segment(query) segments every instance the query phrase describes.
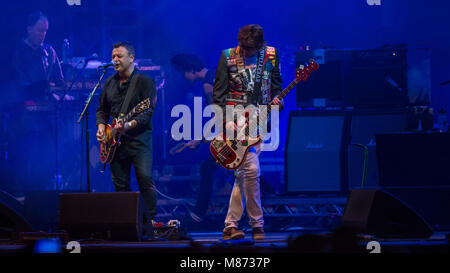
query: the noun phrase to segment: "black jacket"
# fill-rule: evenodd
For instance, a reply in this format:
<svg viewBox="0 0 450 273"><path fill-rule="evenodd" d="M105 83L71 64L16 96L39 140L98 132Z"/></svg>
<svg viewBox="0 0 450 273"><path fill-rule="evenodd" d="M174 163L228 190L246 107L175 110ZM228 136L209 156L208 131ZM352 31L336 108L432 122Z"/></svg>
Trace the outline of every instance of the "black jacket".
<svg viewBox="0 0 450 273"><path fill-rule="evenodd" d="M139 73L136 68L128 80L128 81L120 85L120 80L118 74L116 74L107 79L104 86L99 99L99 105L96 114L96 124L108 124L112 120L118 117L120 110L125 99L126 93L134 90L128 90L132 77L138 77L134 94L125 113L126 114L130 111L140 102L150 97L150 102L152 102L156 95L156 90L154 81L144 74ZM145 143L151 140L152 124L152 110L143 114L140 114L132 118L137 121L137 126L134 128L126 132L125 138L135 139Z"/></svg>

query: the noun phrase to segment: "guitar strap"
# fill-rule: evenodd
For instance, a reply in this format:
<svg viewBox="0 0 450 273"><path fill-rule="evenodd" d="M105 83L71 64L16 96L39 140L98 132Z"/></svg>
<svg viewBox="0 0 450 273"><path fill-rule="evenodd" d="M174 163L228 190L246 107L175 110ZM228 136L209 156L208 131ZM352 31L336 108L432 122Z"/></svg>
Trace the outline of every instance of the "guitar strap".
<svg viewBox="0 0 450 273"><path fill-rule="evenodd" d="M256 105L258 104L258 98L262 92L261 93L262 80L262 76L264 69L265 49L265 45L258 53L256 68L255 82L254 91L252 98L252 103Z"/></svg>
<svg viewBox="0 0 450 273"><path fill-rule="evenodd" d="M135 73L132 78L129 86L127 89L127 93L124 101L121 107L121 109L119 113L119 117L117 118L123 118L126 114L128 108L132 98L135 93L135 89L136 85L139 75L138 73Z"/></svg>
<svg viewBox="0 0 450 273"><path fill-rule="evenodd" d="M265 56L266 46L265 46L259 51L258 52L256 66L255 84L254 86L253 93L248 96L248 98L247 103L256 105L258 103L257 99L260 94L261 94L262 76L264 70ZM236 56L237 54L236 62L237 70L242 73L245 69L244 59L241 55L240 51L240 47L239 45L236 49Z"/></svg>

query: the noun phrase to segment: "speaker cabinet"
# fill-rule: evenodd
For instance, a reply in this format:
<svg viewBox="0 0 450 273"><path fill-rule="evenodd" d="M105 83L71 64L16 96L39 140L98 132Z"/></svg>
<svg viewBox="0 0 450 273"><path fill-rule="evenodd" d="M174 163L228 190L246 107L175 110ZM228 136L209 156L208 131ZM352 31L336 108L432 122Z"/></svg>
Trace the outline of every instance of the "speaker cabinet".
<svg viewBox="0 0 450 273"><path fill-rule="evenodd" d="M376 136L377 146L377 154L380 177L380 187L384 190L400 198L406 202L413 208L420 213L435 230L444 231L450 231L450 217L447 216L450 209L450 174L448 170L448 164L450 156L450 134L446 133L419 133L415 134L410 133L406 134L381 134Z"/></svg>
<svg viewBox="0 0 450 273"><path fill-rule="evenodd" d="M140 241L143 236L152 234L151 226L151 221L148 217L144 204L141 200L139 193L135 192L118 192L116 193L82 193L60 194L59 207L58 226L60 230L66 230L72 238L82 239L80 238L100 237L107 240L126 241Z"/></svg>
<svg viewBox="0 0 450 273"><path fill-rule="evenodd" d="M350 191L344 212L342 218L342 226L354 229L358 232L373 235L379 238L427 238L431 236L433 232L425 220L399 199L388 193L380 190L366 190L361 189Z"/></svg>
<svg viewBox="0 0 450 273"><path fill-rule="evenodd" d="M364 149L357 145L361 144L366 146L368 150L367 170L365 180L364 187L377 188L379 185L379 176L376 152L376 141L375 136L379 134L396 133L404 131L406 126L407 110L403 109L387 109L383 110L380 109L376 110L358 110L352 111L350 131L350 138L351 144L348 148L348 165L349 189L361 188L364 165Z"/></svg>
<svg viewBox="0 0 450 273"><path fill-rule="evenodd" d="M426 187L437 186L450 187L450 181L449 163L450 153L450 134L446 133L428 133L422 134L384 134L376 136L377 146L377 156L379 164L380 180L380 186L385 187Z"/></svg>
<svg viewBox="0 0 450 273"><path fill-rule="evenodd" d="M318 98L327 99L326 106L349 106L371 108L400 107L411 105L428 105L430 101L431 86L430 77L430 67L431 53L430 49L410 48L386 48L365 50L353 49L330 49L304 50L296 52L296 65L303 64L309 59L313 59L320 64L321 68L312 74L302 87L297 87L297 107L309 107L313 105L313 99Z"/></svg>
<svg viewBox="0 0 450 273"><path fill-rule="evenodd" d="M329 193L338 193L342 191L347 181L346 166L345 158L347 138L346 131L346 113L342 111L336 112L327 111L321 112L316 111L310 112L291 112L289 122L285 153L285 189L286 193L302 193L306 194Z"/></svg>

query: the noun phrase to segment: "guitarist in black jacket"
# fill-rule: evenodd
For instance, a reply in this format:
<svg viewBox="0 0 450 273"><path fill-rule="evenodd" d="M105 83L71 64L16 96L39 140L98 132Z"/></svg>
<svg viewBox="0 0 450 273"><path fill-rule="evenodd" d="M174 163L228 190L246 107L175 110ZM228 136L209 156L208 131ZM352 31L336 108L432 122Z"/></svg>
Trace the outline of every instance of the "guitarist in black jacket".
<svg viewBox="0 0 450 273"><path fill-rule="evenodd" d="M151 175L152 169L152 112L148 112L136 116L130 121L124 124L119 123L114 126L121 134L120 140L121 144L117 149L110 165L111 176L117 192L130 191L130 180L131 166L134 165L135 172L140 192L148 208L152 220L156 214L156 206L157 196L154 181ZM156 101L156 88L153 80L144 74L139 73L134 66L135 52L133 46L126 42L120 42L113 45L112 60L116 62L114 68L117 73L109 78L106 81L99 100L99 106L96 113L96 122L98 130L96 136L99 142L105 141L105 128L109 121L121 117L121 113L125 115L140 102L148 98L154 104ZM128 107L124 103L126 97L128 92L132 92Z"/></svg>

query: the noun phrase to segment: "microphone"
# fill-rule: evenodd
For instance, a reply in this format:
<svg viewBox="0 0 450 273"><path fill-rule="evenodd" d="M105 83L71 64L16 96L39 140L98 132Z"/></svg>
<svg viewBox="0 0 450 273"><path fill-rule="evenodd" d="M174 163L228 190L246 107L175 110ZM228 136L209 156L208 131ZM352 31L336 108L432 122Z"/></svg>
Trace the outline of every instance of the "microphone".
<svg viewBox="0 0 450 273"><path fill-rule="evenodd" d="M84 60L86 63L92 60L98 59L98 55L97 53L93 53L91 56L84 58Z"/></svg>
<svg viewBox="0 0 450 273"><path fill-rule="evenodd" d="M99 68L106 68L112 66L114 66L118 63L114 61L110 61L112 62L105 63L99 66Z"/></svg>

